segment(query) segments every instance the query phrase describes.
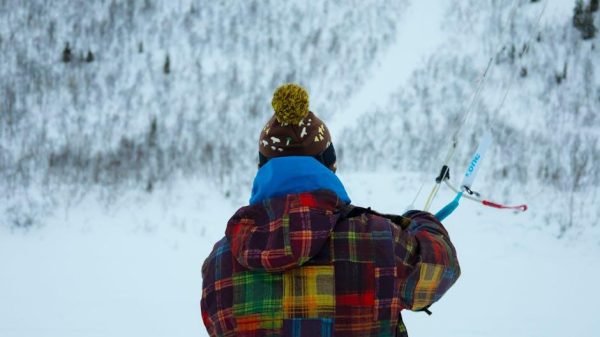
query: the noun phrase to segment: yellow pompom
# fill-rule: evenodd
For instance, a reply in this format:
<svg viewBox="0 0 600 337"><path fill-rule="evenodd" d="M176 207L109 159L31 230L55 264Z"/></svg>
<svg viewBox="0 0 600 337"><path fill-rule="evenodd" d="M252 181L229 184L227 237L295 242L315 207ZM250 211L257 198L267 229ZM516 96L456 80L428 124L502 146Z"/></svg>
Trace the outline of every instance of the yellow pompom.
<svg viewBox="0 0 600 337"><path fill-rule="evenodd" d="M307 91L297 84L288 83L278 87L274 93L272 101L272 106L275 112L275 116L278 122L297 125L309 114L309 99Z"/></svg>

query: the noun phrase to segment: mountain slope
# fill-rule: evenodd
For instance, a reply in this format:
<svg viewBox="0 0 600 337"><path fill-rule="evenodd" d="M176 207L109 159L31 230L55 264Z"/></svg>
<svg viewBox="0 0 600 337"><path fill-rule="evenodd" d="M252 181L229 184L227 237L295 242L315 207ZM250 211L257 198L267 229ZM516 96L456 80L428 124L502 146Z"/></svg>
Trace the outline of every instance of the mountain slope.
<svg viewBox="0 0 600 337"><path fill-rule="evenodd" d="M491 130L494 143L476 187L499 199L524 199L533 201L541 191L554 195L548 208L549 224L555 234L578 233L600 216L597 206L600 189L600 172L594 168L600 165L600 120L596 112L600 110L600 86L598 37L584 41L572 24L573 14L569 1L504 1L456 1L449 5L444 20L439 23L449 39L431 55L425 65L414 72L407 85L399 84L387 104L364 111L364 116L340 138L342 161L356 170L382 168L406 168L421 171L432 179L438 174L452 135L458 128L488 61L493 57L492 66L482 87L482 92L461 132L456 155L450 165L454 177L460 177L484 130ZM547 5L539 27L536 20ZM594 17L596 25L600 27L600 16L597 12ZM508 95L503 105L502 100L506 91Z"/></svg>

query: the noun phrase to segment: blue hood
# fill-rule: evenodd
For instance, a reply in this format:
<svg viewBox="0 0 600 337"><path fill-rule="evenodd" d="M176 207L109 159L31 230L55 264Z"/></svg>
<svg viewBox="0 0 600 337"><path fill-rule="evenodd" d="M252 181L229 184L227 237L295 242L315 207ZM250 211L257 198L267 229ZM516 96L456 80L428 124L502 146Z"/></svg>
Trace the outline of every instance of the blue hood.
<svg viewBox="0 0 600 337"><path fill-rule="evenodd" d="M324 189L332 191L343 201L347 203L351 202L343 185L336 175L313 157L303 156L290 156L270 159L263 167L259 169L253 183L252 194L249 203L253 205L260 203L265 200L275 197Z"/></svg>

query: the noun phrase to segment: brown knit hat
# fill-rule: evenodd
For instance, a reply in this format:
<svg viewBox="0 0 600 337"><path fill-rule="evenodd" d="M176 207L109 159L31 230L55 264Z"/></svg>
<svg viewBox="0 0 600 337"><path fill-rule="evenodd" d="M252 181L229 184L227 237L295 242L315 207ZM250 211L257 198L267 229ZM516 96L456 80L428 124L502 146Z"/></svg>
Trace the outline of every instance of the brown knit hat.
<svg viewBox="0 0 600 337"><path fill-rule="evenodd" d="M330 134L325 124L309 110L309 103L308 94L305 89L296 84L285 84L276 89L272 101L272 105L275 113L267 123L261 132L259 139L259 154L262 155L261 164L272 158L287 156L310 156L321 157L324 153L333 151ZM334 163L323 163L328 167ZM335 153L333 153L333 161L335 161Z"/></svg>

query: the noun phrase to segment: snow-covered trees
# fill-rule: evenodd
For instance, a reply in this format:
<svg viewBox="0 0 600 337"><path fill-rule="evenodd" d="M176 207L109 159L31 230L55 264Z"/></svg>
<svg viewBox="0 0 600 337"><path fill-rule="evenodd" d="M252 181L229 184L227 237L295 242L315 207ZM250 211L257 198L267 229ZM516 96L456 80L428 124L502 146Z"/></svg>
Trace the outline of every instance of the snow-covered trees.
<svg viewBox="0 0 600 337"><path fill-rule="evenodd" d="M598 0L592 0L586 7L583 0L577 0L575 5L573 17L573 23L574 27L580 31L583 39L585 40L594 38L597 31L594 21L593 11L594 12L598 10Z"/></svg>
<svg viewBox="0 0 600 337"><path fill-rule="evenodd" d="M0 1L0 187L7 199L30 186L51 186L67 184L87 190L94 186L114 189L134 187L151 191L151 186L168 181L175 176L203 176L218 181L223 191L235 189L241 183L248 183L251 176L239 174L256 168L256 133L271 113L270 98L275 87L285 81L298 81L315 93L313 106L321 116L330 116L340 109L339 102L351 96L370 64L395 34L397 18L406 1L366 1L346 3L291 1L216 1L211 2L139 0L75 2L65 1Z"/></svg>
<svg viewBox="0 0 600 337"><path fill-rule="evenodd" d="M504 191L520 200L525 186L536 190L542 188L556 201L549 222L563 234L576 226L587 226L586 219L600 215L597 205L600 201L600 164L600 75L598 71L600 52L595 44L597 38L583 40L572 25L572 13L565 11L556 15L563 20L545 20L539 28L535 24L543 6L541 2L522 2L513 16L511 9L514 1L488 1L472 0L458 2L449 10L446 28L452 37L451 47L444 46L429 59L426 67L414 73L409 84L400 88L390 102L382 109L368 113L359 123L370 127L350 129L338 144L338 149L343 153L341 166L354 164L355 169L369 168L372 163L385 163L394 168L408 168L425 172L433 179L438 172L451 135L455 130L489 58L495 56L494 66L485 83L481 99L460 136L461 142L452 165L453 177L460 174L484 129L490 129L494 136L494 145L479 183L483 190ZM499 110L499 103L508 86L512 86L505 104ZM530 50L523 54L526 44Z"/></svg>

